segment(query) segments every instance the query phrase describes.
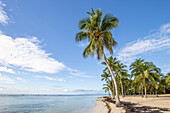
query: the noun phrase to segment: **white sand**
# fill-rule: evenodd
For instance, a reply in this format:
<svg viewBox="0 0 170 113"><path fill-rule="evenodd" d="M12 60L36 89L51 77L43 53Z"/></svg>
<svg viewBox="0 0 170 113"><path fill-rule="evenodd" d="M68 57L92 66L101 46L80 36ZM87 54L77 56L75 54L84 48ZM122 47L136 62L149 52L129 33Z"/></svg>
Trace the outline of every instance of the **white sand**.
<svg viewBox="0 0 170 113"><path fill-rule="evenodd" d="M139 96L135 96L134 98L134 96L130 96L123 98L121 98L121 101L129 102L133 103L137 103L138 105L135 106L148 106L157 107L166 108L170 108L170 94L165 94L167 95L159 95L159 97L157 97L154 95L149 95L148 98L143 98Z"/></svg>
<svg viewBox="0 0 170 113"><path fill-rule="evenodd" d="M108 111L109 111L107 106L105 105L108 104L111 110L111 112L109 113L125 113L125 109L124 111L123 109L119 107L118 109L115 105L115 104L107 102L106 103L101 100L105 100L101 97L97 99L100 99L96 101L96 105L92 112L93 113L108 113Z"/></svg>
<svg viewBox="0 0 170 113"><path fill-rule="evenodd" d="M96 101L96 105L92 112L93 113L108 113L108 109L107 108L106 103L102 102L104 101L98 100Z"/></svg>
<svg viewBox="0 0 170 113"><path fill-rule="evenodd" d="M125 111L126 110L122 109L122 107L116 107L116 105L112 103L107 102L107 103L110 107L111 108L111 112L109 113L125 113ZM103 111L103 113L104 113L104 112ZM107 113L107 112L106 111L106 113Z"/></svg>
<svg viewBox="0 0 170 113"><path fill-rule="evenodd" d="M135 103L134 107L150 106L152 107L167 108L170 110L170 94L165 94L167 95L159 95L159 97L154 96L156 95L151 95L147 97L149 98L143 98L140 96L127 96L123 98L119 98L124 102L128 102ZM94 108L92 113L108 113L108 109L106 105L106 103L110 106L111 112L109 113L125 113L125 109L122 108L124 107L116 107L115 104L108 102L105 103L105 102L102 101L103 98L99 98L100 100L96 101L96 107ZM170 111L162 111L160 112L166 113L170 113Z"/></svg>

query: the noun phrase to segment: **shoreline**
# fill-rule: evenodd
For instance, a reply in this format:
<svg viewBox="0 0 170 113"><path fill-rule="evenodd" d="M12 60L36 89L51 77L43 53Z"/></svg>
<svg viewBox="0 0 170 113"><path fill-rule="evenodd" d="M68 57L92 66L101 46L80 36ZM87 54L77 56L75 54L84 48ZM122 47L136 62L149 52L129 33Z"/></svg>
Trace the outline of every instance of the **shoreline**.
<svg viewBox="0 0 170 113"><path fill-rule="evenodd" d="M93 110L92 109L92 113L108 113L109 110L108 109L105 102L102 101L102 98L104 97L100 97L96 98L99 99L95 101L95 105L96 104Z"/></svg>
<svg viewBox="0 0 170 113"><path fill-rule="evenodd" d="M96 100L96 105L93 110L92 113L124 113L124 110L121 108L120 107L116 107L116 105L115 104L108 101L107 99L110 99L110 97L98 97L98 100Z"/></svg>
<svg viewBox="0 0 170 113"><path fill-rule="evenodd" d="M96 105L93 110L92 113L122 113L139 112L149 112L147 113L155 112L159 113L160 112L165 113L169 113L170 111L170 94L166 94L164 95L159 95L159 97L157 97L154 95L148 95L148 98L143 98L140 96L129 96L123 97L125 98L120 97L122 105L120 106L122 107L116 107L115 102L115 100L109 97L98 97L98 100L96 100Z"/></svg>

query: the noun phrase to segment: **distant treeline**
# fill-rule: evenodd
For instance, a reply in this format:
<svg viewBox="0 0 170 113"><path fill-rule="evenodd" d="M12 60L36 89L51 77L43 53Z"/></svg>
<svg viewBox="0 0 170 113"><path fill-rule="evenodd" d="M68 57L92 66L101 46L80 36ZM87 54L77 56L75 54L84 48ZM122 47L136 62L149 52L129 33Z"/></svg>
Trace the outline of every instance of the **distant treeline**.
<svg viewBox="0 0 170 113"><path fill-rule="evenodd" d="M153 62L147 62L143 59L138 59L130 65L130 74L129 74L127 69L126 68L127 66L122 63L116 58L113 58L112 56L107 59L108 61L108 63L116 78L117 85L118 87L118 91L123 97L126 95L132 95L141 94L142 98L143 96L147 97L147 94L155 94L157 97L159 93L160 94L170 93L170 73L168 73L165 75L161 73L161 69L156 66ZM107 67L103 70L103 74L101 75L102 79L102 81L106 81L105 85L104 83L103 85L103 89L107 92L108 92L110 96L110 92L114 98L115 94L115 91L114 82L112 79L110 72L108 71L108 67L106 66ZM102 64L106 65L105 61L104 63L103 61Z"/></svg>

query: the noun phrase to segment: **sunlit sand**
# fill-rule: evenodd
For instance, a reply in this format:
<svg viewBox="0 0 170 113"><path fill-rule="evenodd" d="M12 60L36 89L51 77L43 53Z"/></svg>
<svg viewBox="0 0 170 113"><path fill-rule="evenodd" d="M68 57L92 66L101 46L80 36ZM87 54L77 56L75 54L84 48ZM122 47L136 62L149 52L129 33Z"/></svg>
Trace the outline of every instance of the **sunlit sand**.
<svg viewBox="0 0 170 113"><path fill-rule="evenodd" d="M161 112L166 113L170 112L170 94L165 94L167 95L159 95L159 97L157 97L154 95L148 95L148 98L143 98L140 96L127 96L123 98L121 98L122 106L123 107L116 107L114 103L114 99L112 102L108 102L111 101L107 98L100 97L98 101L96 101L96 106L93 111L92 113L106 113L110 112L111 113L115 113L136 112Z"/></svg>

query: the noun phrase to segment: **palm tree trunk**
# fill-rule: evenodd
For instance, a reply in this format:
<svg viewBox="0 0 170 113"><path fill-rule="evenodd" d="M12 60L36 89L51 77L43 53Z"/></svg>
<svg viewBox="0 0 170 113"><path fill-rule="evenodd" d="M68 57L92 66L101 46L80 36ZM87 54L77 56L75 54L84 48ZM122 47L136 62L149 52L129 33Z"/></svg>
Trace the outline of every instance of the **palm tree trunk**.
<svg viewBox="0 0 170 113"><path fill-rule="evenodd" d="M146 85L145 86L145 98L147 98L147 94Z"/></svg>
<svg viewBox="0 0 170 113"><path fill-rule="evenodd" d="M112 92L113 99L115 99L115 91L114 82L112 76L111 77L113 87L113 91Z"/></svg>
<svg viewBox="0 0 170 113"><path fill-rule="evenodd" d="M109 96L110 98L110 91L108 91Z"/></svg>
<svg viewBox="0 0 170 113"><path fill-rule="evenodd" d="M104 59L107 66L110 72L114 82L116 94L116 106L120 106L121 103L120 100L119 96L118 91L117 83L114 75L107 61L105 54L104 55Z"/></svg>
<svg viewBox="0 0 170 113"><path fill-rule="evenodd" d="M136 95L135 92L135 86L134 89L134 97Z"/></svg>
<svg viewBox="0 0 170 113"><path fill-rule="evenodd" d="M124 97L123 88L123 86L122 81L120 76L121 87L122 93L122 97Z"/></svg>
<svg viewBox="0 0 170 113"><path fill-rule="evenodd" d="M143 83L142 85L142 98L143 96Z"/></svg>
<svg viewBox="0 0 170 113"><path fill-rule="evenodd" d="M113 89L112 94L112 98L115 99L115 93Z"/></svg>
<svg viewBox="0 0 170 113"><path fill-rule="evenodd" d="M115 91L114 82L113 85L113 99L115 99Z"/></svg>
<svg viewBox="0 0 170 113"><path fill-rule="evenodd" d="M158 97L157 90L156 88L156 97Z"/></svg>
<svg viewBox="0 0 170 113"><path fill-rule="evenodd" d="M146 85L145 76L143 82L145 89L145 98L147 98L147 94Z"/></svg>

